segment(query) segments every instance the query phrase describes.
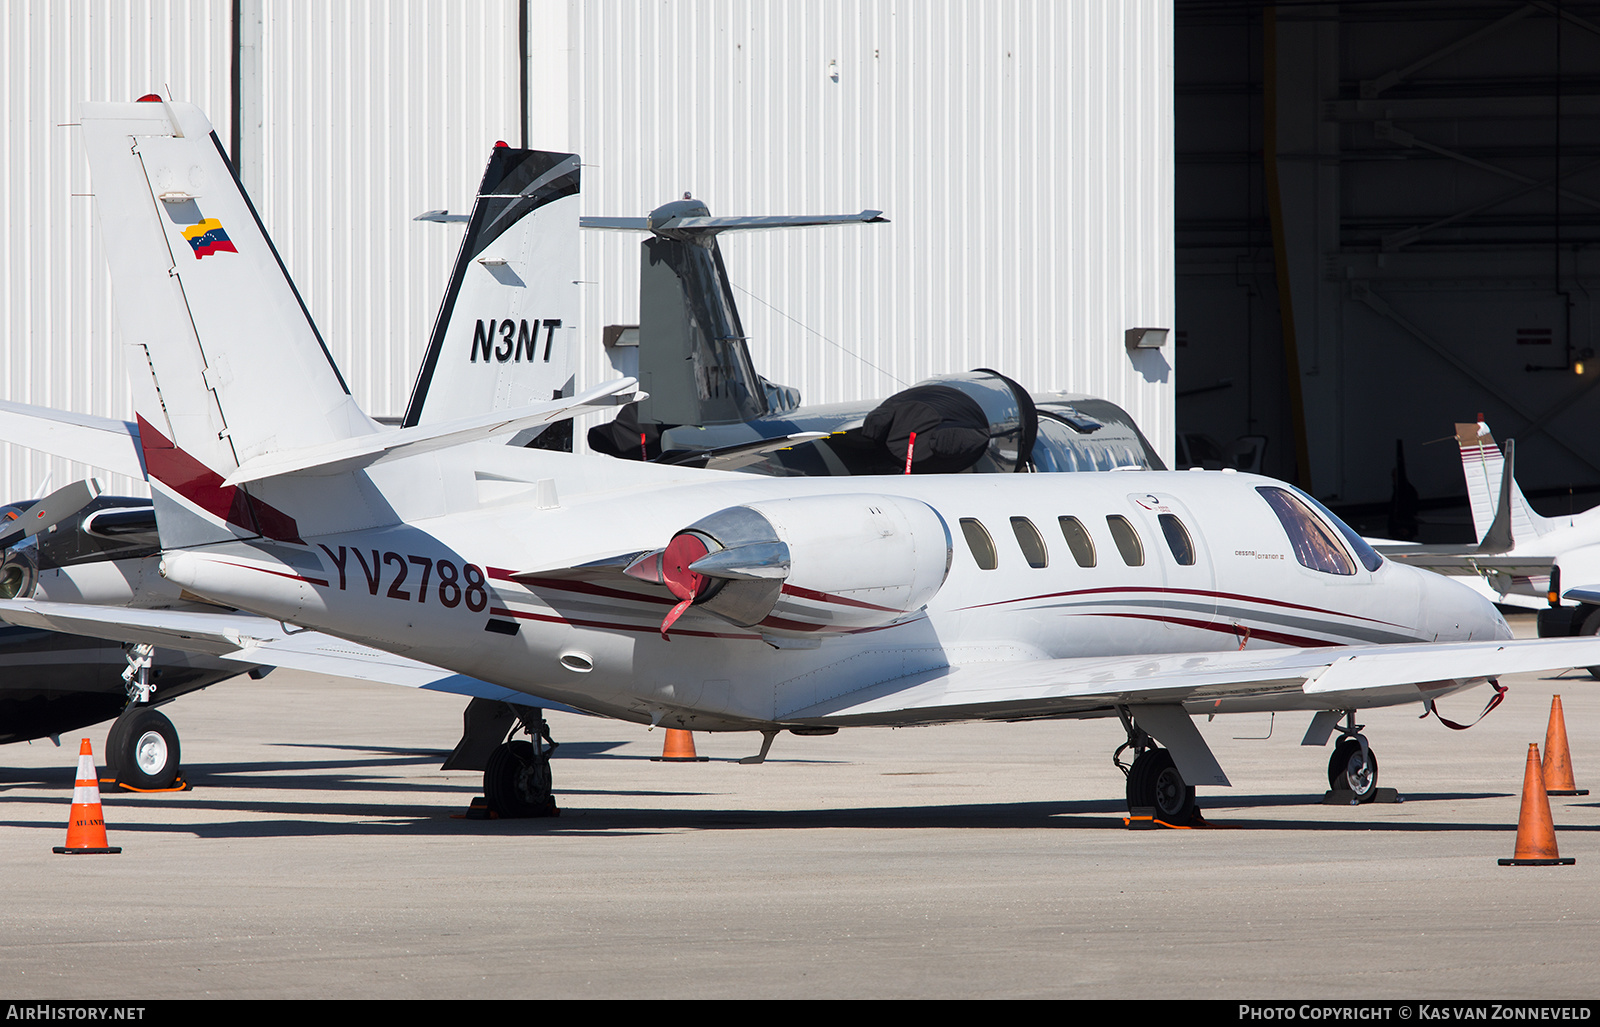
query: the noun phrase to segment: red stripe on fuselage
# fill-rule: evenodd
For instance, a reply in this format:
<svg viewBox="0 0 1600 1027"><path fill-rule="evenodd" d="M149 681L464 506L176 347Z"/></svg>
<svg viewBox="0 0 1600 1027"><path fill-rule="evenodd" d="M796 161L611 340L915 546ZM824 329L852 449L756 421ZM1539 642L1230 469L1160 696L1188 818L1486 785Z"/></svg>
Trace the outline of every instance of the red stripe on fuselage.
<svg viewBox="0 0 1600 1027"><path fill-rule="evenodd" d="M1230 623L1208 622L1177 617L1145 614L1105 612L1081 614L1081 616L1100 616L1161 622L1234 635L1238 634L1237 627ZM1348 643L1296 636L1246 625L1249 631L1248 639L1269 641L1301 648L1328 647L1344 646Z"/></svg>
<svg viewBox="0 0 1600 1027"><path fill-rule="evenodd" d="M1004 600L967 607L961 609L978 609L999 605L1045 599L1113 593L1153 593L1177 595L1188 595L1253 603L1337 616L1404 629L1405 625L1343 612L1254 596L1204 590L1167 588L1148 586L1129 586L1088 589L1036 595Z"/></svg>
<svg viewBox="0 0 1600 1027"><path fill-rule="evenodd" d="M656 633L660 631L660 625L634 625L611 622L572 619L556 615L537 614L529 611L513 610L501 607L491 607L489 611L491 615L536 621L602 629ZM678 629L674 628L673 635L760 641L761 635L722 633Z"/></svg>
<svg viewBox="0 0 1600 1027"><path fill-rule="evenodd" d="M903 610L878 605L845 597L792 585L785 583L780 590L786 594L809 600L897 614L908 612Z"/></svg>
<svg viewBox="0 0 1600 1027"><path fill-rule="evenodd" d="M252 497L240 487L222 485L223 477L174 445L141 416L136 415L147 475L207 512L229 523L276 540L303 544L294 518L270 505Z"/></svg>

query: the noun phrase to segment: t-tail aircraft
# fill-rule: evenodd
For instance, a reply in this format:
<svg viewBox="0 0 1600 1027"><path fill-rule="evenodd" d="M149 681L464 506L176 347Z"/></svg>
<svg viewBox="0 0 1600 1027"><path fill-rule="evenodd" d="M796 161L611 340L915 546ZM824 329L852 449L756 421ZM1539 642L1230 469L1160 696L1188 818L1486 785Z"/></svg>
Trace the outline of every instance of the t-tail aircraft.
<svg viewBox="0 0 1600 1027"><path fill-rule="evenodd" d="M802 407L798 389L773 383L757 372L718 240L722 234L800 227L884 223L881 211L825 216L712 216L704 202L686 197L653 210L647 217L583 217L584 229L642 233L638 325L625 346L626 326L607 342L608 355L620 373L638 377L649 398L622 408L615 420L589 430L590 448L619 458L781 475L817 476L963 472L996 473L1162 468L1160 460L1126 412L1106 400L1078 394L1033 392L991 369L934 376L875 404L846 402Z"/></svg>
<svg viewBox="0 0 1600 1027"><path fill-rule="evenodd" d="M159 539L150 499L103 496L93 479L74 483L41 500L0 507L0 598L39 600L11 613L14 623L0 626L0 661L9 671L0 683L0 743L59 736L116 717L103 750L108 775L125 787L155 791L175 784L181 767L178 731L157 706L244 672L259 677L277 665L471 696L465 736L445 768L482 770L486 753L507 734L515 717L536 725L541 715L521 693L210 604L162 580L156 570ZM512 149L501 143L492 153L403 424L428 426L573 395L578 164L575 155ZM138 424L0 401L0 433L7 439L135 479L147 472ZM197 259L237 251L220 223L212 223L198 246L187 234ZM84 620L64 604L119 605L133 609L119 625ZM554 445L546 436L563 424L552 415L524 425L510 441L517 444ZM444 339L462 336L463 361L439 365ZM182 206L195 197L173 181L164 201Z"/></svg>
<svg viewBox="0 0 1600 1027"><path fill-rule="evenodd" d="M1502 600L1528 605L1542 601L1547 604L1539 611L1538 630L1542 637L1589 636L1600 634L1600 506L1564 516L1543 517L1533 510L1515 480L1515 443L1508 439L1503 455L1481 415L1479 421L1455 425L1476 530L1482 547L1491 551L1471 558L1473 570L1482 574ZM1600 678L1600 665L1587 667L1592 677Z"/></svg>
<svg viewBox="0 0 1600 1027"><path fill-rule="evenodd" d="M1538 632L1544 638L1600 634L1600 602L1593 597L1600 580L1600 506L1565 516L1541 516L1529 504L1515 478L1515 443L1508 439L1503 453L1481 415L1479 420L1454 425L1478 543L1464 546L1379 546L1390 558L1445 574L1481 578L1500 603L1539 609ZM1600 679L1600 666L1592 666L1590 673Z"/></svg>
<svg viewBox="0 0 1600 1027"><path fill-rule="evenodd" d="M123 338L137 348L135 400L160 541L161 577L195 595L617 719L693 729L761 732L763 757L777 734L978 720L1119 717L1127 733L1127 800L1172 824L1193 816L1196 786L1228 784L1191 715L1297 709L1314 714L1307 742L1320 745L1339 732L1329 780L1370 798L1378 766L1355 715L1360 708L1434 701L1507 673L1600 663L1600 640L1513 640L1493 606L1458 582L1384 560L1310 497L1274 480L1230 472L1054 475L767 477L489 444L479 425L384 431L356 407L197 107L165 104L87 104L80 113ZM484 775L488 800L503 815L530 815L549 805L548 748L518 740L497 748ZM200 256L185 234L215 220L235 248ZM113 620L125 610L78 608L80 617ZM633 387L627 379L597 390L618 397Z"/></svg>

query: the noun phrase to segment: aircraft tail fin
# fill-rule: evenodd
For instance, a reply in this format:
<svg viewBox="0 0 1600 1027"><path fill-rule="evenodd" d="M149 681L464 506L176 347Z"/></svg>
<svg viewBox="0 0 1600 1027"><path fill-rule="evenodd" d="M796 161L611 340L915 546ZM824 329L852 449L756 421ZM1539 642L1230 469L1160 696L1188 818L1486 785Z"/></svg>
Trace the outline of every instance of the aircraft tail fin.
<svg viewBox="0 0 1600 1027"><path fill-rule="evenodd" d="M1502 454L1487 425L1481 420L1475 422L1455 424L1456 432L1477 540L1485 552L1504 552L1510 550L1516 540L1533 538L1553 530L1549 521L1532 510L1515 481L1512 443L1508 441L1506 453Z"/></svg>
<svg viewBox="0 0 1600 1027"><path fill-rule="evenodd" d="M274 453L333 443L380 430L357 406L205 115L197 107L152 98L154 102L83 104L80 113L102 235L112 276L116 314L132 368L148 367L148 375L132 373L140 442L166 545L180 536L191 544L239 536L296 537L293 518L236 487L224 487L220 481L242 463Z"/></svg>
<svg viewBox="0 0 1600 1027"><path fill-rule="evenodd" d="M651 232L642 245L639 302L638 378L650 397L637 408L638 422L671 425L734 423L790 410L799 405L798 391L770 383L754 369L731 284L716 238L725 232L884 222L880 211L868 210L853 215L712 217L704 202L688 197L663 205L644 218L584 217L582 228Z"/></svg>
<svg viewBox="0 0 1600 1027"><path fill-rule="evenodd" d="M579 265L578 238L580 163L577 155L512 148L501 144L491 154L402 425L408 428L531 405L573 395L576 364Z"/></svg>

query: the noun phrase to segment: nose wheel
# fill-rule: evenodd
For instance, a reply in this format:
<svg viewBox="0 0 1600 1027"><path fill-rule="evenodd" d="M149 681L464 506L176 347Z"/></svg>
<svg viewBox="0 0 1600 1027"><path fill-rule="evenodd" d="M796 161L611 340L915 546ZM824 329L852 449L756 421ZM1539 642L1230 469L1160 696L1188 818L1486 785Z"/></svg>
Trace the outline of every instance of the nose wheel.
<svg viewBox="0 0 1600 1027"><path fill-rule="evenodd" d="M1328 764L1328 776L1330 788L1335 792L1346 791L1359 803L1373 802L1377 795L1378 765L1375 755L1361 738L1344 738L1336 746Z"/></svg>

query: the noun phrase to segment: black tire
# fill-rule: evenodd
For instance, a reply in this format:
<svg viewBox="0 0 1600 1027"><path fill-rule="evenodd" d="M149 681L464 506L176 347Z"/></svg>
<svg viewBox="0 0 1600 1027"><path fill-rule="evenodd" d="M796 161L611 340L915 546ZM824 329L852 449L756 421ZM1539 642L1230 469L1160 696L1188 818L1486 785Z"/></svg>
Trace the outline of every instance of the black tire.
<svg viewBox="0 0 1600 1027"><path fill-rule="evenodd" d="M1328 776L1331 789L1349 791L1361 802L1370 802L1375 798L1378 778L1378 762L1372 750L1368 749L1365 764L1361 758L1361 745L1353 739L1345 739L1338 743L1329 761Z"/></svg>
<svg viewBox="0 0 1600 1027"><path fill-rule="evenodd" d="M550 815L553 809L551 773L548 756L540 756L531 741L520 740L505 743L497 747L489 757L484 774L484 794L490 809L502 818L524 818Z"/></svg>
<svg viewBox="0 0 1600 1027"><path fill-rule="evenodd" d="M128 723L130 708L125 710L113 722L108 732L102 753L106 776L114 780L118 778L119 764L119 753Z"/></svg>
<svg viewBox="0 0 1600 1027"><path fill-rule="evenodd" d="M1157 819L1169 824L1186 825L1193 821L1197 812L1195 789L1182 779L1169 752L1159 747L1147 750L1134 761L1127 778L1127 800L1130 811L1139 807L1153 808Z"/></svg>
<svg viewBox="0 0 1600 1027"><path fill-rule="evenodd" d="M1583 636L1592 636L1600 634L1600 608L1596 608L1587 614L1578 633ZM1586 668L1593 679L1600 680L1600 666L1591 666Z"/></svg>
<svg viewBox="0 0 1600 1027"><path fill-rule="evenodd" d="M181 754L178 734L170 721L162 714L149 706L134 706L123 712L107 738L107 766L114 769L115 779L123 785L145 790L157 790L172 787L178 776Z"/></svg>

